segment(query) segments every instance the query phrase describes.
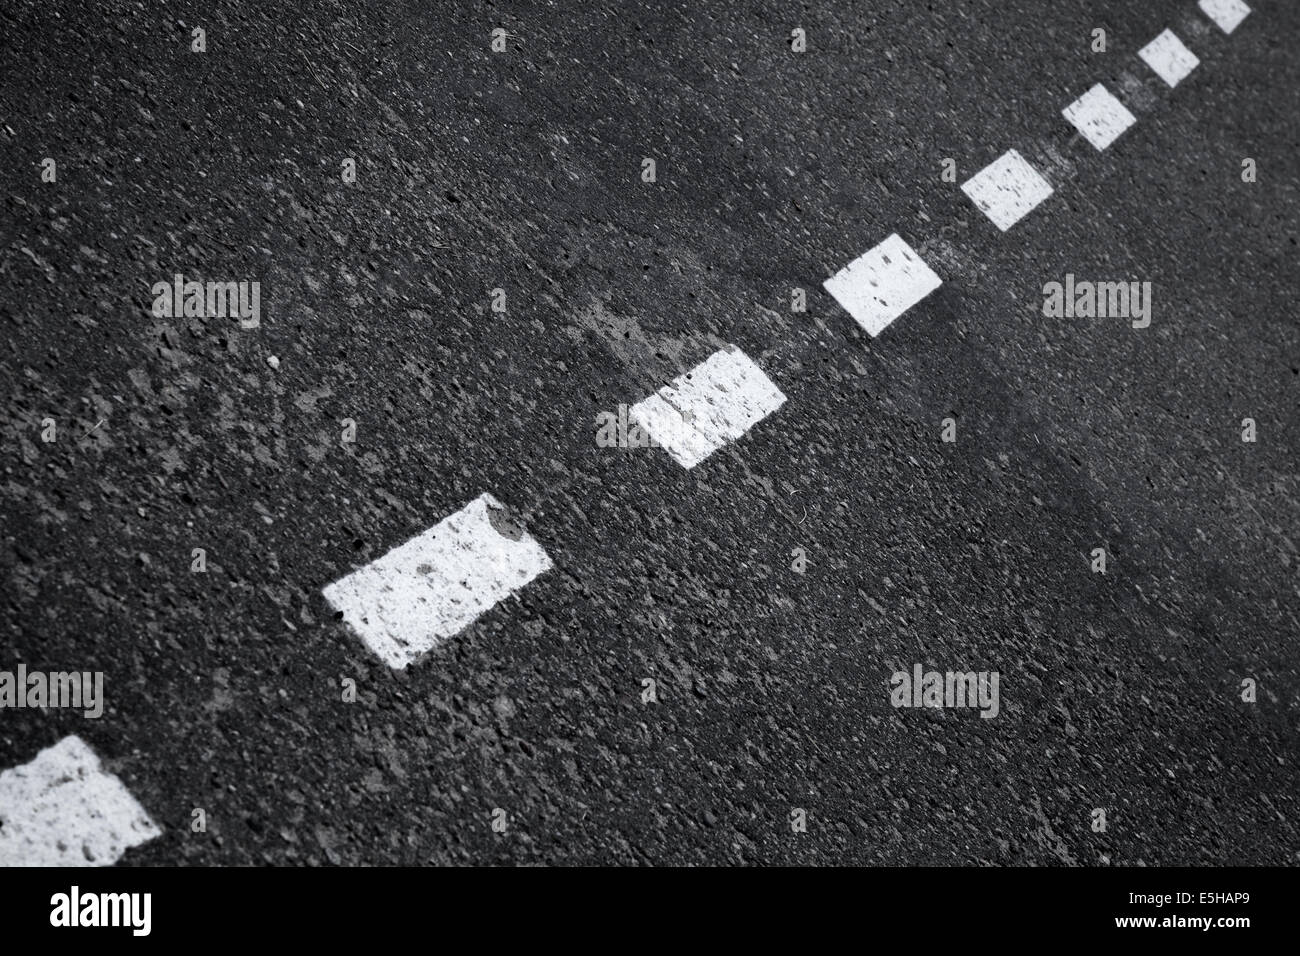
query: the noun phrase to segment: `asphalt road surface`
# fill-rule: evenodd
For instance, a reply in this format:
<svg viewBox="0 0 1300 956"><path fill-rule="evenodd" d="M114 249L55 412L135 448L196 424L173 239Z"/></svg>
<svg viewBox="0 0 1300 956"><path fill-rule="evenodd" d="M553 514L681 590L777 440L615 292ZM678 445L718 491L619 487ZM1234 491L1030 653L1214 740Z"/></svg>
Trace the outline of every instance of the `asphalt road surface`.
<svg viewBox="0 0 1300 956"><path fill-rule="evenodd" d="M1300 196L1300 9L1284 0L1258 0L1230 34L1188 0L563 3L16 3L0 10L0 293L2 670L103 673L103 716L50 706L0 709L0 770L15 771L74 734L153 824L147 839L111 837L90 863L155 864L1252 864L1300 862L1300 334L1296 306ZM321 592L487 495L504 539L536 541L550 565L405 667L389 666ZM662 447L601 447L597 416L639 402L734 344L786 399L690 469ZM873 338L822 286L825 280L897 232L943 282ZM1012 148L1042 173L1054 193L1004 232L960 188ZM153 285L185 279L260 282L260 320L155 314ZM1150 282L1150 319L1044 316L1045 284L1075 280ZM998 673L998 710L895 706L892 674L923 670ZM21 864L48 838L76 851L94 808L66 820L57 795L35 809L0 802L0 847ZM1137 120L1103 150L1075 131L1061 110L1101 82ZM1137 54L1166 27L1200 60L1171 88Z"/></svg>

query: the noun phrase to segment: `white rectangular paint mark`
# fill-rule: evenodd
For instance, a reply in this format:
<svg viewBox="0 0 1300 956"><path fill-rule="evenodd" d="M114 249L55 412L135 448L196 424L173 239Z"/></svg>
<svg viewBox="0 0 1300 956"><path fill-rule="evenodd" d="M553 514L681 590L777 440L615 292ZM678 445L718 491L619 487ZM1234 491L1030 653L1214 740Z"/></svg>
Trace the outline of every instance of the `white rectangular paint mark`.
<svg viewBox="0 0 1300 956"><path fill-rule="evenodd" d="M1013 148L966 181L961 188L1001 231L1007 230L1053 193L1052 186Z"/></svg>
<svg viewBox="0 0 1300 956"><path fill-rule="evenodd" d="M108 866L117 862L127 849L155 838L162 833L116 775L102 771L99 757L75 734L38 753L30 762L0 773L0 867Z"/></svg>
<svg viewBox="0 0 1300 956"><path fill-rule="evenodd" d="M691 469L725 444L742 436L755 424L776 410L786 401L786 397L742 350L734 346L728 346L630 409L629 415L683 467Z"/></svg>
<svg viewBox="0 0 1300 956"><path fill-rule="evenodd" d="M1104 150L1110 145L1126 130L1135 123L1136 119L1121 102L1108 91L1102 84L1098 83L1062 111L1065 118L1098 150Z"/></svg>
<svg viewBox="0 0 1300 956"><path fill-rule="evenodd" d="M1198 5L1204 14L1212 20L1227 34L1231 34L1247 15L1251 12L1251 8L1241 0L1199 0Z"/></svg>
<svg viewBox="0 0 1300 956"><path fill-rule="evenodd" d="M1138 52L1139 57L1170 87L1174 87L1197 67L1200 61L1181 41L1171 30L1166 29Z"/></svg>
<svg viewBox="0 0 1300 956"><path fill-rule="evenodd" d="M823 283L824 287L870 336L876 337L892 322L942 284L942 280L898 234L894 234L863 254Z"/></svg>
<svg viewBox="0 0 1300 956"><path fill-rule="evenodd" d="M461 631L488 609L520 589L553 565L545 550L521 528L513 528L506 522L504 509L494 497L485 493L436 525L323 589L324 597L380 658L393 668L402 669L444 639Z"/></svg>

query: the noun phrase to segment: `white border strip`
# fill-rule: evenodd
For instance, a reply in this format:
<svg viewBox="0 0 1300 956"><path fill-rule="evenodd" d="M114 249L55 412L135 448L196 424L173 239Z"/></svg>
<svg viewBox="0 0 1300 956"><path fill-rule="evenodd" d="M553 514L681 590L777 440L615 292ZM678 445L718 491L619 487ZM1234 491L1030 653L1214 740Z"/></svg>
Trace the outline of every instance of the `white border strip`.
<svg viewBox="0 0 1300 956"><path fill-rule="evenodd" d="M861 255L823 283L824 287L870 336L875 337L905 312L943 284L942 280L898 234L894 233L879 244Z"/></svg>
<svg viewBox="0 0 1300 956"><path fill-rule="evenodd" d="M1198 6L1205 15L1216 23L1225 34L1231 34L1250 13L1252 9L1241 0L1198 0Z"/></svg>
<svg viewBox="0 0 1300 956"><path fill-rule="evenodd" d="M1139 57L1171 88L1175 87L1193 71L1200 63L1199 58L1187 48L1172 30L1166 29L1138 52Z"/></svg>
<svg viewBox="0 0 1300 956"><path fill-rule="evenodd" d="M486 611L553 566L543 547L521 529L512 529L506 521L503 507L494 497L486 493L426 531L323 589L324 597L382 660L394 669L402 669L443 640L460 632Z"/></svg>
<svg viewBox="0 0 1300 956"><path fill-rule="evenodd" d="M1103 84L1097 83L1085 93L1062 110L1062 115L1099 151L1105 150L1124 132L1136 123L1136 118Z"/></svg>
<svg viewBox="0 0 1300 956"><path fill-rule="evenodd" d="M628 414L684 467L690 469L727 443L741 437L755 424L776 410L786 401L786 397L745 353L734 345L729 345L631 408Z"/></svg>
<svg viewBox="0 0 1300 956"><path fill-rule="evenodd" d="M160 836L161 831L116 775L104 771L95 752L78 736L72 735L39 752L30 762L0 773L0 867L108 866L117 862L127 849Z"/></svg>
<svg viewBox="0 0 1300 956"><path fill-rule="evenodd" d="M1053 194L1052 186L1015 149L1011 149L962 184L961 189L1000 230L1004 232Z"/></svg>

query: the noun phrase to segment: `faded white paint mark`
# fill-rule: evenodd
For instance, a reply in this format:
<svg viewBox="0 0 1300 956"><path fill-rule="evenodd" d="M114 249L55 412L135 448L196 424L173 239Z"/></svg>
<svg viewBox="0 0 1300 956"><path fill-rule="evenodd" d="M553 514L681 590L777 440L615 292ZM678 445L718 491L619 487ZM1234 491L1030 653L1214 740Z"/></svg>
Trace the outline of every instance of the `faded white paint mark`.
<svg viewBox="0 0 1300 956"><path fill-rule="evenodd" d="M942 284L942 280L898 234L894 234L863 254L823 283L824 287L870 336L875 337L897 318Z"/></svg>
<svg viewBox="0 0 1300 956"><path fill-rule="evenodd" d="M1197 67L1200 61L1181 41L1171 30L1166 29L1138 52L1139 57L1170 87L1174 87Z"/></svg>
<svg viewBox="0 0 1300 956"><path fill-rule="evenodd" d="M1013 148L963 183L962 190L1001 231L1007 230L1053 193L1052 186Z"/></svg>
<svg viewBox="0 0 1300 956"><path fill-rule="evenodd" d="M1241 0L1198 0L1198 5L1204 14L1212 20L1227 34L1231 34L1247 15L1251 12L1251 8Z"/></svg>
<svg viewBox="0 0 1300 956"><path fill-rule="evenodd" d="M72 735L39 752L30 762L0 773L0 866L108 866L116 863L127 849L157 837L162 832L116 776L101 769L100 759L80 737Z"/></svg>
<svg viewBox="0 0 1300 956"><path fill-rule="evenodd" d="M1064 109L1061 114L1099 151L1107 148L1126 130L1135 123L1136 119L1128 109L1099 82Z"/></svg>
<svg viewBox="0 0 1300 956"><path fill-rule="evenodd" d="M479 616L553 566L545 550L521 528L511 527L501 503L486 493L431 528L323 589L324 597L382 660L394 669L402 669L443 640L461 631Z"/></svg>
<svg viewBox="0 0 1300 956"><path fill-rule="evenodd" d="M685 468L692 468L725 444L738 438L785 402L786 397L753 361L740 348L730 346L716 352L698 366L632 407L629 414Z"/></svg>

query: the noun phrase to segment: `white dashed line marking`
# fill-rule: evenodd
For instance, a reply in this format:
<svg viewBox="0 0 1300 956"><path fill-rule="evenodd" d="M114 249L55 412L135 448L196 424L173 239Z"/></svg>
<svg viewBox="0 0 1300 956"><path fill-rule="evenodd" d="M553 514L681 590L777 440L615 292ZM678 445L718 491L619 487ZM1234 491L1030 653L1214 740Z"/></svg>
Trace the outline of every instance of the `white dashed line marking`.
<svg viewBox="0 0 1300 956"><path fill-rule="evenodd" d="M1170 88L1174 87L1197 67L1200 61L1181 41L1171 30L1167 29L1139 51L1139 56Z"/></svg>
<svg viewBox="0 0 1300 956"><path fill-rule="evenodd" d="M786 401L786 397L754 362L739 348L727 345L690 371L632 407L629 414L686 469L692 468L727 443L741 437L755 424L776 410Z"/></svg>
<svg viewBox="0 0 1300 956"><path fill-rule="evenodd" d="M870 336L876 337L892 322L942 284L942 280L898 234L894 234L863 254L823 283L824 287Z"/></svg>
<svg viewBox="0 0 1300 956"><path fill-rule="evenodd" d="M1016 150L1011 149L962 184L962 190L1002 232L1007 230L1053 193L1052 187Z"/></svg>
<svg viewBox="0 0 1300 956"><path fill-rule="evenodd" d="M98 756L75 734L40 752L28 763L0 773L0 866L107 866L116 863L127 849L157 837L162 833L117 777L102 770Z"/></svg>
<svg viewBox="0 0 1300 956"><path fill-rule="evenodd" d="M1062 111L1065 118L1098 150L1104 150L1110 145L1126 130L1135 123L1136 119L1119 100L1110 93L1102 84L1098 83Z"/></svg>
<svg viewBox="0 0 1300 956"><path fill-rule="evenodd" d="M553 565L545 550L521 528L512 528L499 502L489 494L484 494L433 527L323 589L323 595L372 650L392 668L401 669L446 638L455 635L498 602L516 592Z"/></svg>
<svg viewBox="0 0 1300 956"><path fill-rule="evenodd" d="M1202 12L1213 21L1227 34L1231 34L1251 11L1250 7L1241 0L1198 0L1198 5Z"/></svg>

